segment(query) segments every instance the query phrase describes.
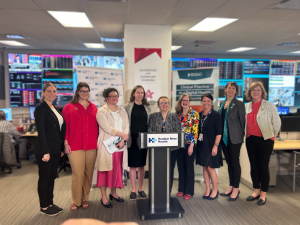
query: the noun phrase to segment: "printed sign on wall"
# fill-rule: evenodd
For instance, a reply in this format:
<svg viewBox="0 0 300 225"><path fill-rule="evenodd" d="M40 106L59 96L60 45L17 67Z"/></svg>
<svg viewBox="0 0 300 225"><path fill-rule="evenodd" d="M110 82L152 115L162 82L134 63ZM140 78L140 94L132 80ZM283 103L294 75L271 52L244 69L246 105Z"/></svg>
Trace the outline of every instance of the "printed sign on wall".
<svg viewBox="0 0 300 225"><path fill-rule="evenodd" d="M89 100L97 106L98 108L106 104L105 100L102 95L104 90L110 87L116 88L119 92L119 96L118 105L122 106L124 102L123 93L124 93L123 80L123 70L116 69L100 68L93 67L77 66L77 83L82 82L87 82L90 87L90 96Z"/></svg>
<svg viewBox="0 0 300 225"><path fill-rule="evenodd" d="M219 69L217 68L202 68L200 69L193 69L173 70L172 94L172 111L175 111L175 106L177 102L182 94L187 93L191 96L191 105L201 105L201 96L206 93L210 93L214 98L214 106L217 110L218 103L218 99Z"/></svg>
<svg viewBox="0 0 300 225"><path fill-rule="evenodd" d="M153 101L156 102L161 95L161 69L162 65L161 54L161 48L135 48L135 85L142 85L144 88L146 93L146 97L149 102Z"/></svg>

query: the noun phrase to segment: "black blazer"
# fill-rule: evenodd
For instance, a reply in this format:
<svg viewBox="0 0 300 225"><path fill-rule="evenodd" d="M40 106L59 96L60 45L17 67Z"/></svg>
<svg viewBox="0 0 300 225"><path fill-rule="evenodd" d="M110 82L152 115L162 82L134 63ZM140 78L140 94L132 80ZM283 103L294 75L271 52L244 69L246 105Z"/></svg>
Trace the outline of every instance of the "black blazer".
<svg viewBox="0 0 300 225"><path fill-rule="evenodd" d="M59 154L64 151L64 142L66 130L65 120L60 131L59 122L56 116L52 110L46 102L42 102L39 106L37 106L34 113L36 126L37 126L38 135L37 140L35 146L34 153L35 155L54 154ZM62 113L56 108L55 108L60 115Z"/></svg>
<svg viewBox="0 0 300 225"><path fill-rule="evenodd" d="M244 143L245 127L245 107L244 103L234 98L230 107L228 111L227 118L228 128L231 142L234 144ZM221 104L221 106L223 102L222 100Z"/></svg>

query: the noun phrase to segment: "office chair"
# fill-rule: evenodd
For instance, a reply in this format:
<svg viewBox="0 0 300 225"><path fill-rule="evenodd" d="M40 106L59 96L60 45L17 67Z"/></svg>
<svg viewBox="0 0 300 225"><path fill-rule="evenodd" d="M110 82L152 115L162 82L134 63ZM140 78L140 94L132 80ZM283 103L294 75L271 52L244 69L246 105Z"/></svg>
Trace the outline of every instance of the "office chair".
<svg viewBox="0 0 300 225"><path fill-rule="evenodd" d="M61 160L60 162L58 171L57 176L58 177L59 177L59 173L63 170L66 171L67 168L70 168L71 170L71 167L69 163L68 162L69 160L67 154L64 154L62 158L61 156Z"/></svg>
<svg viewBox="0 0 300 225"><path fill-rule="evenodd" d="M17 162L17 154L13 144L12 144L9 136L8 133L4 132L0 132L0 166L2 171L4 171L6 169L10 170L8 172L9 174L12 173L12 166L17 166L17 168L21 168L20 163ZM20 142L15 146L17 146L22 142Z"/></svg>

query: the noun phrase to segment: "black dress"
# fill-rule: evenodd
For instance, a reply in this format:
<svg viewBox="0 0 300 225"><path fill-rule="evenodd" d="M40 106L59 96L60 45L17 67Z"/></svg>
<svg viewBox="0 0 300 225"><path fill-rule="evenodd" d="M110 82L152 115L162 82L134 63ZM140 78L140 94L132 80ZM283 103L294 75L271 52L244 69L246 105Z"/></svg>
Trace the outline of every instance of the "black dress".
<svg viewBox="0 0 300 225"><path fill-rule="evenodd" d="M146 165L147 151L147 149L143 149L139 150L137 143L138 133L141 132L146 132L148 131L147 120L147 113L145 109L144 105L138 105L134 103L134 105L132 109L131 118L130 131L132 140L130 148L128 150L128 166L131 167L142 167Z"/></svg>
<svg viewBox="0 0 300 225"><path fill-rule="evenodd" d="M217 154L216 156L212 156L211 153L212 153L212 149L215 143L215 139L217 135L222 135L222 120L220 115L217 111L213 110L212 111L207 117L203 125L202 134L203 132L203 141L197 141L196 152L196 164L198 164L205 167L208 166L212 168L218 168L222 166L223 166L221 150L221 143L219 144ZM201 132L201 127L199 122L199 136ZM200 116L200 121L201 119L202 113L200 113L199 118Z"/></svg>

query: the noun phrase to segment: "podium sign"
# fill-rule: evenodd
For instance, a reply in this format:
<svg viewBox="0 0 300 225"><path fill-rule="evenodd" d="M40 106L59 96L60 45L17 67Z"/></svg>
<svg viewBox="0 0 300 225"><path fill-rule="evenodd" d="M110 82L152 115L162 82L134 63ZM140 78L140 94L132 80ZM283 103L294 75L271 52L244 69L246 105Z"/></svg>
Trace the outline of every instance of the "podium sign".
<svg viewBox="0 0 300 225"><path fill-rule="evenodd" d="M167 147L172 146L177 147L178 145L178 135L177 133L173 134L175 133L170 134L166 133L161 133L163 134L147 134L148 145L146 145L150 148L151 147Z"/></svg>
<svg viewBox="0 0 300 225"><path fill-rule="evenodd" d="M149 198L142 200L137 200L138 211L140 216L141 220L157 219L176 218L181 218L184 211L177 198L170 198L170 159L171 161L170 153L171 155L170 149L177 149L185 147L184 141L185 137L184 133L140 133L138 140L139 149L150 148L149 163Z"/></svg>

